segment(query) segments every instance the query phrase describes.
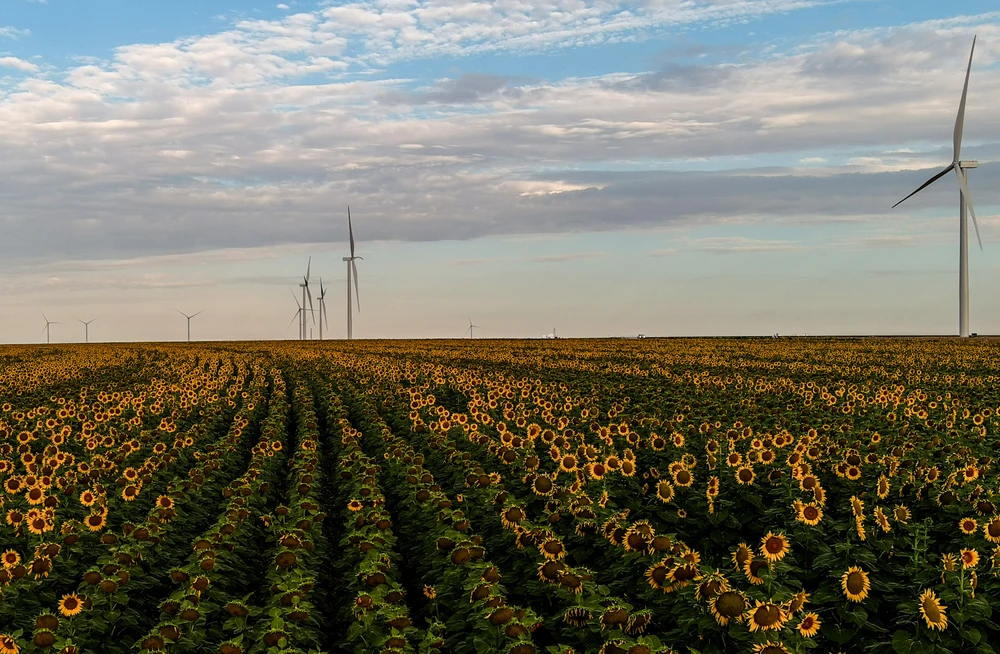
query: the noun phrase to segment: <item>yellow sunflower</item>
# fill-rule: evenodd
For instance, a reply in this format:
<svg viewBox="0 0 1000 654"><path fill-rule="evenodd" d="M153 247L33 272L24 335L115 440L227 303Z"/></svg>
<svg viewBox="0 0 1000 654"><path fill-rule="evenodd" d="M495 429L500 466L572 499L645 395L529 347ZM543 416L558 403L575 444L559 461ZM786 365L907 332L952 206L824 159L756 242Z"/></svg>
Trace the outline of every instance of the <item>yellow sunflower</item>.
<svg viewBox="0 0 1000 654"><path fill-rule="evenodd" d="M789 541L783 533L777 533L770 532L762 539L761 552L766 559L771 562L779 561L786 556L790 549Z"/></svg>
<svg viewBox="0 0 1000 654"><path fill-rule="evenodd" d="M823 518L823 512L820 506L815 503L802 504L798 507L796 519L801 522L807 525L814 526L818 524Z"/></svg>
<svg viewBox="0 0 1000 654"><path fill-rule="evenodd" d="M974 535L978 530L979 526L978 522L975 518L967 517L959 520L959 530L965 535Z"/></svg>
<svg viewBox="0 0 1000 654"><path fill-rule="evenodd" d="M969 569L974 568L978 565L980 557L978 551L974 549L963 549L960 553L960 557L963 569Z"/></svg>
<svg viewBox="0 0 1000 654"><path fill-rule="evenodd" d="M841 578L841 585L844 593L848 600L855 602L861 602L868 596L870 589L870 582L868 574L860 568L855 566L850 566L843 574Z"/></svg>
<svg viewBox="0 0 1000 654"><path fill-rule="evenodd" d="M750 608L747 613L747 618L751 632L757 631L780 630L788 619L787 615L780 605L769 602L762 602L757 600L754 607Z"/></svg>
<svg viewBox="0 0 1000 654"><path fill-rule="evenodd" d="M947 628L947 621L946 610L935 593L932 589L927 589L919 596L920 608L920 612L930 629L937 629L942 631Z"/></svg>
<svg viewBox="0 0 1000 654"><path fill-rule="evenodd" d="M800 635L807 638L811 638L819 631L821 624L818 615L815 613L810 612L803 616L797 628Z"/></svg>
<svg viewBox="0 0 1000 654"><path fill-rule="evenodd" d="M73 593L63 595L58 604L59 611L66 617L72 617L83 611L83 599L74 593Z"/></svg>

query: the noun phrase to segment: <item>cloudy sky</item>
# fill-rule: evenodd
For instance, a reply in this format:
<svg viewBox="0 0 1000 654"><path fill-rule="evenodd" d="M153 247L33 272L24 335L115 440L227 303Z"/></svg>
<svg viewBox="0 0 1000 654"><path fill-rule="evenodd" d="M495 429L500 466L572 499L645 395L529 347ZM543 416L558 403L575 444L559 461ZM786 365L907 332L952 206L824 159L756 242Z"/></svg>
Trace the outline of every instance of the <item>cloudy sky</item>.
<svg viewBox="0 0 1000 654"><path fill-rule="evenodd" d="M235 0L1 0L0 8L0 342L39 342L47 314L53 342L81 341L87 319L93 340L173 340L185 337L183 312L206 311L191 323L195 339L295 338L293 290L312 256L312 286L328 285L329 336L345 336L347 205L351 205L360 260L361 313L354 318L357 337L460 337L472 316L482 336L606 335L878 334L957 333L958 185L951 175L892 211L889 207L950 161L952 131L973 35L977 34L962 158L981 161L970 177L984 249L970 236L972 331L1000 334L1000 15L994 0L945 3L920 0L379 0L334 2Z"/></svg>

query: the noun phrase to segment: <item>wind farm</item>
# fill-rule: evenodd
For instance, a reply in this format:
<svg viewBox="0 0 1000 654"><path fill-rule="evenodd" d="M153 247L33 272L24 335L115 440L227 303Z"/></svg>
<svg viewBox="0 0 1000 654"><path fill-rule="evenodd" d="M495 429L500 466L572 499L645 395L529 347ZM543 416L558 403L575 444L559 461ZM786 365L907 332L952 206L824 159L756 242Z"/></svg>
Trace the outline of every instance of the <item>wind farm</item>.
<svg viewBox="0 0 1000 654"><path fill-rule="evenodd" d="M1000 386L1000 266L992 256L1000 231L1000 13L992 0L945 4L914 0L458 3L437 0L260 3L75 3L11 0L0 16L0 508L0 654L806 654L812 652L991 654L1000 642ZM970 221L980 250L970 254Z"/></svg>

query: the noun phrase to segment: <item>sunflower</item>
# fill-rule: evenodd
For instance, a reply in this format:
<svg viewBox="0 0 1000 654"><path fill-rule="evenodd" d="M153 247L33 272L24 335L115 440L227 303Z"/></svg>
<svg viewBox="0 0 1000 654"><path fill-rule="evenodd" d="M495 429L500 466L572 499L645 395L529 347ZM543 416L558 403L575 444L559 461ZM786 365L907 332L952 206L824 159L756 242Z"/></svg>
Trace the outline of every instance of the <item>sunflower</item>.
<svg viewBox="0 0 1000 654"><path fill-rule="evenodd" d="M960 553L960 557L963 569L969 569L974 568L978 565L980 557L978 551L974 549L963 549Z"/></svg>
<svg viewBox="0 0 1000 654"><path fill-rule="evenodd" d="M66 617L72 617L83 611L83 599L74 593L73 593L63 595L58 604L59 611Z"/></svg>
<svg viewBox="0 0 1000 654"><path fill-rule="evenodd" d="M747 618L751 632L761 630L765 631L770 630L779 630L789 618L780 605L769 602L762 602L757 600L754 607L750 608L747 613Z"/></svg>
<svg viewBox="0 0 1000 654"><path fill-rule="evenodd" d="M880 499L885 499L889 494L891 487L891 485L887 477L884 474L879 477L877 488L877 494Z"/></svg>
<svg viewBox="0 0 1000 654"><path fill-rule="evenodd" d="M578 464L576 456L573 454L566 454L560 458L559 465L560 472L571 472L576 470Z"/></svg>
<svg viewBox="0 0 1000 654"><path fill-rule="evenodd" d="M743 571L747 579L754 585L761 585L765 583L765 579L759 575L761 570L766 570L768 567L768 563L763 560L749 560L744 566L742 571Z"/></svg>
<svg viewBox="0 0 1000 654"><path fill-rule="evenodd" d="M565 556L566 550L564 545L560 539L556 537L548 537L538 545L538 549L546 559L558 559Z"/></svg>
<svg viewBox="0 0 1000 654"><path fill-rule="evenodd" d="M807 638L811 638L819 631L821 624L818 615L815 613L810 612L803 616L797 628L800 635Z"/></svg>
<svg viewBox="0 0 1000 654"><path fill-rule="evenodd" d="M736 481L741 485L752 485L755 478L755 474L752 467L743 465L738 468L735 474Z"/></svg>
<svg viewBox="0 0 1000 654"><path fill-rule="evenodd" d="M125 501L129 502L134 501L137 497L139 492L139 488L133 484L127 484L122 490L121 496Z"/></svg>
<svg viewBox="0 0 1000 654"><path fill-rule="evenodd" d="M790 615L796 614L802 611L810 596L809 593L803 591L794 595L788 603L786 607L786 612Z"/></svg>
<svg viewBox="0 0 1000 654"><path fill-rule="evenodd" d="M995 544L1000 543L1000 517L994 515L989 522L985 523L983 526L984 537L990 542Z"/></svg>
<svg viewBox="0 0 1000 654"><path fill-rule="evenodd" d="M789 654L789 650L781 643L777 642L768 641L764 643L759 643L754 645L754 654Z"/></svg>
<svg viewBox="0 0 1000 654"><path fill-rule="evenodd" d="M769 532L762 540L761 553L768 561L773 562L778 561L785 557L790 550L790 546L788 540L783 533L777 533Z"/></svg>
<svg viewBox="0 0 1000 654"><path fill-rule="evenodd" d="M352 512L356 512L361 510L364 506L362 502L355 499L351 499L346 507Z"/></svg>
<svg viewBox="0 0 1000 654"><path fill-rule="evenodd" d="M739 591L733 590L726 590L713 597L709 600L709 610L715 619L721 626L725 626L732 620L738 622L743 622L748 604L746 598Z"/></svg>
<svg viewBox="0 0 1000 654"><path fill-rule="evenodd" d="M674 482L681 487L688 487L693 484L694 478L692 474L686 469L682 469L674 472L673 475Z"/></svg>
<svg viewBox="0 0 1000 654"><path fill-rule="evenodd" d="M851 504L853 513L856 518L864 518L864 502L855 496L852 496L850 499Z"/></svg>
<svg viewBox="0 0 1000 654"><path fill-rule="evenodd" d="M737 570L741 570L753 557L753 551L746 543L742 543L731 553L731 558Z"/></svg>
<svg viewBox="0 0 1000 654"><path fill-rule="evenodd" d="M432 600L436 598L437 596L436 590L434 586L428 585L424 585L423 589L423 593L427 598Z"/></svg>
<svg viewBox="0 0 1000 654"><path fill-rule="evenodd" d="M895 521L906 526L911 517L909 509L904 505L897 505L893 511L893 517Z"/></svg>
<svg viewBox="0 0 1000 654"><path fill-rule="evenodd" d="M942 631L947 628L947 621L946 610L935 593L932 589L927 589L919 596L920 608L920 612L929 629L937 629Z"/></svg>
<svg viewBox="0 0 1000 654"><path fill-rule="evenodd" d="M822 519L823 513L822 509L816 503L806 503L798 506L796 519L801 522L807 525L814 526L818 524Z"/></svg>
<svg viewBox="0 0 1000 654"><path fill-rule="evenodd" d="M876 507L874 510L874 515L877 523L882 530L886 533L890 532L892 528L886 515L881 507Z"/></svg>
<svg viewBox="0 0 1000 654"><path fill-rule="evenodd" d="M106 525L106 514L102 512L95 512L97 513L92 513L85 519L85 523L90 531L99 531Z"/></svg>
<svg viewBox="0 0 1000 654"><path fill-rule="evenodd" d="M977 520L973 518L964 518L959 521L959 528L962 533L966 535L974 535L978 530L979 526Z"/></svg>
<svg viewBox="0 0 1000 654"><path fill-rule="evenodd" d="M16 566L20 563L20 556L15 550L6 550L2 556L2 561L4 569L10 569Z"/></svg>
<svg viewBox="0 0 1000 654"><path fill-rule="evenodd" d="M843 574L841 578L841 585L844 593L848 600L855 602L861 602L868 596L870 588L870 582L868 574L860 568L855 566L850 566Z"/></svg>
<svg viewBox="0 0 1000 654"><path fill-rule="evenodd" d="M656 493L657 497L661 502L668 503L675 497L675 490L673 486L670 482L664 480L659 482L657 485L657 489Z"/></svg>
<svg viewBox="0 0 1000 654"><path fill-rule="evenodd" d="M20 648L12 637L6 634L0 634L0 654L17 654L20 652Z"/></svg>

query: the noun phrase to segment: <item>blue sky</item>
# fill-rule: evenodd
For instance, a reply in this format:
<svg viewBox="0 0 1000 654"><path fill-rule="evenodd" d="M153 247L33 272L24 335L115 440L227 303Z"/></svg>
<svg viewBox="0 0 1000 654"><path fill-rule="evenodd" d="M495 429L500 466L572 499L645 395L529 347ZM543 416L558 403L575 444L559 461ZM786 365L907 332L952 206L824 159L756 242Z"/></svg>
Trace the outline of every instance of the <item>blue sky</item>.
<svg viewBox="0 0 1000 654"><path fill-rule="evenodd" d="M351 203L359 247L362 309L354 329L360 337L460 337L471 314L484 336L566 335L887 334L950 333L957 331L957 188L950 176L893 211L889 207L950 160L952 127L973 34L979 35L970 87L964 156L982 162L970 178L985 250L971 241L972 331L1000 334L1000 304L993 291L1000 240L1000 124L993 109L1000 100L1000 15L994 2L943 3L865 0L643 0L639 2L392 0L329 2L186 1L163 3L5 0L0 11L0 323L0 342L39 342L42 310L54 321L53 341L79 341L84 329L74 318L100 317L90 328L94 340L173 340L185 336L183 311L208 310L192 322L194 338L291 338L295 304L289 296L311 255L313 275L331 286L328 305L333 337L344 336L346 204Z"/></svg>

